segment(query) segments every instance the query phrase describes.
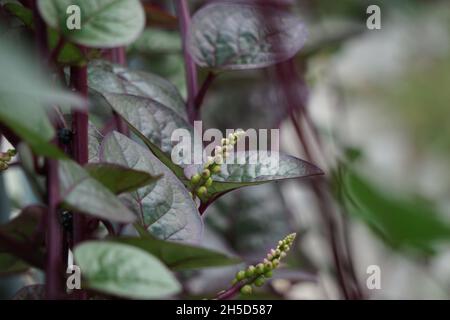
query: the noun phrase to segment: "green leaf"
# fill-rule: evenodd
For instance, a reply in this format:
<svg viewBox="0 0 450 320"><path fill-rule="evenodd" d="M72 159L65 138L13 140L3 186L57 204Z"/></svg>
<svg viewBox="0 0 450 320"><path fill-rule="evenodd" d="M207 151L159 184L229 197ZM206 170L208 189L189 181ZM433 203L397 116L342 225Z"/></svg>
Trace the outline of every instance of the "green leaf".
<svg viewBox="0 0 450 320"><path fill-rule="evenodd" d="M116 196L99 182L93 178L80 166L71 160L61 160L59 163L59 170L61 193L61 198L65 206L73 210L100 218L123 223L130 223L136 221L136 216L127 208L126 208Z"/></svg>
<svg viewBox="0 0 450 320"><path fill-rule="evenodd" d="M170 31L162 29L152 28L146 28L136 41L132 44L131 49L140 52L147 54L161 53L165 54L170 53L178 53L182 51L182 46L180 36L178 32Z"/></svg>
<svg viewBox="0 0 450 320"><path fill-rule="evenodd" d="M274 181L287 179L302 178L324 174L321 170L314 165L306 161L287 155L280 153L278 155L278 162L264 161L263 155L256 164L250 164L249 154L247 151L243 156L241 152L236 152L236 158L241 157L246 160L244 164L222 164L220 173L212 175L213 183L208 189L208 194L213 195L242 187L262 184ZM203 169L203 165L192 165L185 168L184 173L188 179L194 174L199 172ZM275 151L271 154L275 156Z"/></svg>
<svg viewBox="0 0 450 320"><path fill-rule="evenodd" d="M110 242L90 241L83 243L75 248L74 255L76 263L80 267L82 274L85 279L87 287L109 294L128 298L143 299L163 298L180 292L181 286L175 278L165 266L156 258L152 255L142 250L132 246Z"/></svg>
<svg viewBox="0 0 450 320"><path fill-rule="evenodd" d="M78 47L72 43L66 42L59 53L57 58L57 62L68 65L78 65L82 63L86 58ZM50 29L48 32L48 36L50 49L54 49L57 45L60 38L60 35L54 30Z"/></svg>
<svg viewBox="0 0 450 320"><path fill-rule="evenodd" d="M88 70L89 87L94 90L103 94L109 93L126 94L142 97L150 98L158 102L171 110L184 119L187 119L186 108L185 104L180 94L175 86L163 78L156 75L140 71L133 71L118 65L112 64L108 62L100 60L96 60L89 63Z"/></svg>
<svg viewBox="0 0 450 320"><path fill-rule="evenodd" d="M84 167L93 178L100 182L112 192L116 194L127 192L131 192L148 185L157 181L160 177L151 175L146 172L131 169L120 165L108 163L97 163L95 164L89 164Z"/></svg>
<svg viewBox="0 0 450 320"><path fill-rule="evenodd" d="M399 248L409 249L414 248L425 253L433 253L433 246L440 242L450 240L450 226L449 222L440 217L431 206L415 200L397 198L391 194L387 194L379 190L362 177L351 171L343 171L343 179L340 183L341 193L343 203L350 213L366 222L373 230L392 246Z"/></svg>
<svg viewBox="0 0 450 320"><path fill-rule="evenodd" d="M291 58L300 50L306 39L306 29L297 17L285 11L279 9L262 6L237 3L225 3L213 3L203 7L193 16L188 39L188 49L198 66L234 70L266 67Z"/></svg>
<svg viewBox="0 0 450 320"><path fill-rule="evenodd" d="M139 36L145 25L145 15L142 6L138 0L39 0L38 5L39 11L47 24L52 27L60 31L64 37L76 43L90 47L100 47L109 48L127 45L134 41ZM76 5L80 8L81 14L81 18L80 29L68 30L67 23L71 15L66 13L69 6Z"/></svg>
<svg viewBox="0 0 450 320"><path fill-rule="evenodd" d="M149 151L127 137L117 132L113 132L104 139L101 146L100 158L106 162L122 165L133 169L147 172L152 175L164 174L163 178L159 179L155 184L140 189L136 192L129 194L128 198L124 199L140 218L140 223L151 233L159 238L164 239L195 242L200 239L202 231L202 221L195 204L182 183L178 180L174 174Z"/></svg>
<svg viewBox="0 0 450 320"><path fill-rule="evenodd" d="M175 173L179 177L183 176L182 168L172 162L170 156L173 146L171 139L173 131L177 129L185 129L192 133L192 127L182 118L170 109L151 99L129 95L119 94L109 94L102 94L110 106L120 115L121 115L130 126L133 132L140 138L155 155L159 159Z"/></svg>
<svg viewBox="0 0 450 320"><path fill-rule="evenodd" d="M55 131L48 117L49 108L54 104L71 105L80 105L80 99L71 93L58 88L51 81L37 66L41 64L26 53L30 51L26 46L21 46L6 39L2 39L2 44L0 47L0 74L8 75L8 81L0 81L0 121L21 138L27 142L37 154L53 157L64 158L65 154L49 142L55 136Z"/></svg>
<svg viewBox="0 0 450 320"><path fill-rule="evenodd" d="M34 24L32 11L29 9L24 7L22 4L14 2L9 2L3 5L4 10L12 14L18 18L19 20L23 22L26 27L34 29Z"/></svg>
<svg viewBox="0 0 450 320"><path fill-rule="evenodd" d="M134 237L121 237L111 240L137 247L157 257L167 266L173 270L177 270L196 269L210 267L217 267L237 264L241 262L238 258L229 257L221 253L208 249L200 247L161 240L152 237L147 233L142 233L140 238Z"/></svg>

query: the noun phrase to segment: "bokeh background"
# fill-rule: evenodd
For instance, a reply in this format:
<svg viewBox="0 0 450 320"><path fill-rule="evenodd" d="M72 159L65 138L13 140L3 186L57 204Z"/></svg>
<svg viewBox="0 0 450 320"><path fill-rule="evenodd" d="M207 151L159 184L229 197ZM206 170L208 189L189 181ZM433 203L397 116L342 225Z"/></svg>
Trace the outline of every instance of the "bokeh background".
<svg viewBox="0 0 450 320"><path fill-rule="evenodd" d="M312 147L315 163L325 171L327 183L330 187L326 202L333 212L342 247L348 248L346 254L353 265L353 272L366 299L446 299L450 298L450 98L450 6L448 1L416 0L367 1L362 0L300 0L284 1L302 18L309 32L307 43L292 62L304 83L298 85L298 90L304 92L306 108L311 121L298 117L299 124L306 127L306 138ZM270 284L256 293L255 298L312 299L337 299L342 297L339 287L324 219L308 181L286 181L239 190L226 195L207 210L203 245L241 256L248 263L261 260L269 249L289 232L298 232L297 242L285 266ZM306 155L298 140L295 128L284 107L277 84L273 79L274 68L223 73L215 81L206 96L203 108L204 127L231 128L280 128L282 150L304 159ZM139 40L128 49L128 66L160 74L174 83L185 96L186 89L183 58L174 9L170 1L146 1L149 25ZM0 220L4 221L35 200L25 177L19 168L13 168L0 175ZM226 288L237 269L232 267L194 271L184 274L186 292L195 297L207 296ZM23 283L31 284L39 281L41 276L34 270L23 276L0 277L0 298L10 298ZM381 7L381 30L367 30L366 25L366 7L375 3ZM369 290L366 285L369 265L378 265L381 271L381 289ZM191 1L191 12L207 1ZM8 145L3 140L1 148L6 151Z"/></svg>

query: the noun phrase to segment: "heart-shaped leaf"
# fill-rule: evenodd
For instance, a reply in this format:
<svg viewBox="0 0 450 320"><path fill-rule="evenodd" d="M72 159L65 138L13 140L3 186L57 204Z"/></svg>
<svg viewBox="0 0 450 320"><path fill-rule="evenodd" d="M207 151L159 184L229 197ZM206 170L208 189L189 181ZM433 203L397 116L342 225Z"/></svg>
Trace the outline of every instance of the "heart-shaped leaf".
<svg viewBox="0 0 450 320"><path fill-rule="evenodd" d="M80 268L85 281L85 285L89 288L113 295L129 298L142 299L149 299L166 297L177 293L181 290L181 286L175 278L165 266L156 258L152 255L144 251L133 246L111 242L90 241L83 243L75 248L74 254L75 262Z"/></svg>
<svg viewBox="0 0 450 320"><path fill-rule="evenodd" d="M174 144L171 140L174 130L179 129L183 129L192 132L192 127L182 118L171 110L159 103L151 99L129 95L119 94L109 94L102 94L111 107L126 120L135 134L139 136L155 155L179 177L182 176L182 169L171 161L170 155Z"/></svg>
<svg viewBox="0 0 450 320"><path fill-rule="evenodd" d="M218 252L208 249L200 247L167 241L156 239L148 234L142 234L141 238L133 237L121 237L112 240L134 246L146 251L152 254L158 258L167 266L173 270L177 270L196 269L210 267L217 267L237 264L241 262L239 259L230 257Z"/></svg>
<svg viewBox="0 0 450 320"><path fill-rule="evenodd" d="M78 44L93 47L103 47L108 48L127 45L134 41L139 36L145 25L145 14L139 0L39 0L38 5L39 11L46 23L53 28L58 30L68 39ZM78 6L80 15L80 28L68 28L69 21L75 20L76 10L67 10L74 5Z"/></svg>
<svg viewBox="0 0 450 320"><path fill-rule="evenodd" d="M201 66L223 69L245 69L266 67L286 60L294 56L303 45L306 39L306 29L297 17L285 11L279 9L251 4L218 2L207 5L199 10L193 17L188 39L188 49L196 63Z"/></svg>
<svg viewBox="0 0 450 320"><path fill-rule="evenodd" d="M163 78L156 75L140 71L133 71L118 65L113 64L100 60L95 60L89 64L88 71L89 87L103 94L106 93L127 94L142 97L150 98L170 109L184 119L187 119L185 104L180 94L175 86Z"/></svg>
<svg viewBox="0 0 450 320"><path fill-rule="evenodd" d="M89 164L84 167L90 175L95 179L100 182L112 192L116 194L127 192L131 192L148 185L158 180L160 177L151 175L146 172L131 169L120 165L108 163L98 163L94 164Z"/></svg>
<svg viewBox="0 0 450 320"><path fill-rule="evenodd" d="M321 170L314 165L306 161L285 154L273 152L270 154L272 161L266 157L266 153L259 153L259 157L257 163L252 163L252 153L239 151L235 153L237 159L242 158L245 163L241 164L234 163L232 164L223 164L221 167L221 172L212 176L214 182L208 189L209 195L213 195L242 187L261 184L279 180L298 178L302 178L317 175L324 174ZM189 179L192 175L202 171L203 165L192 165L185 168L185 176ZM279 160L275 161L276 157Z"/></svg>
<svg viewBox="0 0 450 320"><path fill-rule="evenodd" d="M130 223L136 221L136 216L126 207L122 203L116 196L99 182L93 178L80 166L71 160L63 160L59 162L59 172L61 192L61 198L65 206L75 211L91 215L97 217L123 223Z"/></svg>
<svg viewBox="0 0 450 320"><path fill-rule="evenodd" d="M154 184L140 189L136 192L132 193L124 200L128 202L133 211L140 217L140 222L149 232L162 239L196 242L200 239L202 231L202 221L195 205L184 186L170 170L166 167L147 149L141 146L127 137L117 132L113 132L104 139L101 146L100 155L101 161L122 165L133 169L147 172L152 175L164 174L164 176Z"/></svg>

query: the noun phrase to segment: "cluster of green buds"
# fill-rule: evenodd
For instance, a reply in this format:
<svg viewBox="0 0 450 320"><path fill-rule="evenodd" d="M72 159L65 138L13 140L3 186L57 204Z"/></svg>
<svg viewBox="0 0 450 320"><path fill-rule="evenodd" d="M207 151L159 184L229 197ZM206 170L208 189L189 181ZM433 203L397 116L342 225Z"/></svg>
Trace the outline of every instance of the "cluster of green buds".
<svg viewBox="0 0 450 320"><path fill-rule="evenodd" d="M233 149L239 138L246 134L244 130L238 128L234 133L230 133L227 138L223 138L220 145L216 146L213 152L213 156L208 156L206 163L204 164L202 172L196 174L192 176L190 180L192 185L192 192L193 197L197 196L201 199L205 197L208 192L208 188L212 185L213 181L211 177L212 174L219 174L221 171L221 167L225 160L229 157L230 153Z"/></svg>
<svg viewBox="0 0 450 320"><path fill-rule="evenodd" d="M292 233L285 237L284 239L279 241L276 249L271 249L264 260L255 266L252 265L248 266L246 270L242 270L238 272L232 282L233 285L242 282L242 286L240 290L242 294L251 294L253 290L252 285L260 287L265 283L266 279L272 277L272 273L280 264L280 260L284 258L295 240L296 234Z"/></svg>
<svg viewBox="0 0 450 320"><path fill-rule="evenodd" d="M0 171L4 171L4 170L8 169L10 161L11 161L12 157L14 157L16 154L16 150L12 149L10 149L6 152L0 152Z"/></svg>

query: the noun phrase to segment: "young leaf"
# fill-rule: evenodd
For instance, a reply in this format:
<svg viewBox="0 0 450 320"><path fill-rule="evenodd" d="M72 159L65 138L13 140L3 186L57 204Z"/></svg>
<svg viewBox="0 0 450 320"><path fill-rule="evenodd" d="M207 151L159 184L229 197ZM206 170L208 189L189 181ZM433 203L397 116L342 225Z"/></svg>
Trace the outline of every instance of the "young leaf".
<svg viewBox="0 0 450 320"><path fill-rule="evenodd" d="M207 5L199 10L193 17L188 39L188 48L195 62L201 66L222 69L245 69L266 67L286 60L294 56L303 45L306 39L306 29L297 17L287 12L274 8L251 4L218 2Z"/></svg>
<svg viewBox="0 0 450 320"><path fill-rule="evenodd" d="M103 94L107 93L126 94L149 98L153 99L173 111L184 119L187 119L186 108L183 99L175 86L163 78L156 75L140 71L133 71L118 65L112 64L108 62L100 60L96 60L89 63L88 70L89 87L94 90Z"/></svg>
<svg viewBox="0 0 450 320"><path fill-rule="evenodd" d="M61 193L61 198L65 206L82 213L88 214L97 217L123 223L130 223L136 221L136 217L127 207L126 208L116 196L99 182L93 178L80 166L71 160L61 160L59 163L59 170Z"/></svg>
<svg viewBox="0 0 450 320"><path fill-rule="evenodd" d="M133 169L147 172L152 175L164 174L164 176L154 184L140 189L129 195L128 200L130 207L140 218L140 222L149 232L162 239L196 242L200 239L203 225L195 204L183 185L170 170L166 167L149 151L127 137L117 132L113 132L104 139L101 146L100 157L101 161L122 165Z"/></svg>
<svg viewBox="0 0 450 320"><path fill-rule="evenodd" d="M155 182L161 177L151 175L146 172L135 170L119 165L108 163L98 163L94 164L89 164L84 167L93 178L100 182L112 192L116 194L127 192L131 192Z"/></svg>
<svg viewBox="0 0 450 320"><path fill-rule="evenodd" d="M157 257L167 266L173 270L177 270L196 269L210 267L217 267L237 264L241 262L239 259L227 256L221 253L208 249L200 247L167 241L157 239L151 236L147 233L141 233L141 237L120 237L111 240L137 247Z"/></svg>
<svg viewBox="0 0 450 320"><path fill-rule="evenodd" d="M278 155L278 163L266 161L261 157L256 164L250 164L249 153L245 153L243 157L241 152L237 152L235 157L245 159L245 164L223 164L221 168L221 172L212 176L214 182L208 189L209 194L213 195L242 187L261 184L279 180L298 178L302 178L317 175L324 174L321 170L314 165L298 158L280 153ZM189 166L185 168L185 173L188 178L195 173L201 171L202 166ZM271 156L276 156L274 151Z"/></svg>
<svg viewBox="0 0 450 320"><path fill-rule="evenodd" d="M98 47L109 48L127 45L134 41L142 31L145 25L145 14L139 0L39 0L38 5L39 11L46 23L50 26L60 31L64 37L75 43L91 47ZM75 22L77 11L68 11L68 8L73 5L80 7L80 24L79 28L68 28L69 22Z"/></svg>
<svg viewBox="0 0 450 320"><path fill-rule="evenodd" d="M186 121L171 110L151 99L129 95L104 93L103 95L108 103L116 112L122 116L131 127L132 131L146 144L155 155L179 177L182 176L182 169L178 166L174 164L169 156L173 147L173 143L171 140L172 133L177 129L184 129L192 133L192 128Z"/></svg>
<svg viewBox="0 0 450 320"><path fill-rule="evenodd" d="M109 294L128 298L143 299L163 298L177 293L181 290L181 286L175 278L165 266L157 259L152 255L142 250L132 246L110 242L91 241L83 243L75 248L74 255L76 264L79 265L87 287Z"/></svg>

